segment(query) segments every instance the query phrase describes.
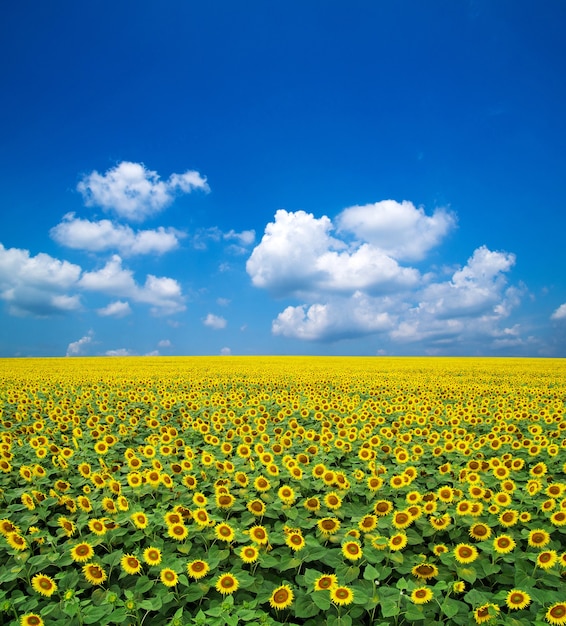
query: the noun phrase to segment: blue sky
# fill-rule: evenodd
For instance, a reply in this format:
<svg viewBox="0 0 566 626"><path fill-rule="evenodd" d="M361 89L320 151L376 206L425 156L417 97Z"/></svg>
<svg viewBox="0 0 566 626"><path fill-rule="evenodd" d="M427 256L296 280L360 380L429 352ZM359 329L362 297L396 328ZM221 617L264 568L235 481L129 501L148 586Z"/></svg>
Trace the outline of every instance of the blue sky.
<svg viewBox="0 0 566 626"><path fill-rule="evenodd" d="M2 139L0 148L0 356L256 354L465 355L566 356L566 155L565 4L560 0L387 1L194 2L185 0L80 3L63 0L56 3L10 2L4 7L0 30Z"/></svg>

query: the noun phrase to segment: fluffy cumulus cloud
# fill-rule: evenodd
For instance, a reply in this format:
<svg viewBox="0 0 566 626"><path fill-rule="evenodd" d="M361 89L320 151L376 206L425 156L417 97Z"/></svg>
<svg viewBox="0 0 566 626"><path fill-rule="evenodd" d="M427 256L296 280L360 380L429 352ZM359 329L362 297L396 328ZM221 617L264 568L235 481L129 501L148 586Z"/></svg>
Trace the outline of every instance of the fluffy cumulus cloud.
<svg viewBox="0 0 566 626"><path fill-rule="evenodd" d="M116 251L125 256L149 254L162 254L178 248L180 238L185 235L176 229L160 227L153 229L135 231L127 225L117 224L107 219L92 221L75 217L75 213L68 213L59 224L51 229L50 233L52 238L59 244L70 248L92 252Z"/></svg>
<svg viewBox="0 0 566 626"><path fill-rule="evenodd" d="M434 349L453 346L465 339L484 338L495 348L520 343L521 329L516 325L505 325L504 321L520 301L523 290L507 284L506 275L515 263L514 254L478 247L463 266L458 268L447 277L439 277L432 272L422 273L407 262L426 260L426 256L455 227L456 217L441 208L429 215L409 202L388 201L347 208L332 221L328 216L316 217L303 211L291 212L278 210L273 221L266 226L263 238L250 255L246 267L254 285L267 290L276 297L297 299L303 303L287 306L272 323L272 333L285 337L314 341L327 341L371 335L377 335L396 345L420 342Z"/></svg>
<svg viewBox="0 0 566 626"><path fill-rule="evenodd" d="M80 295L69 293L77 282L81 272L80 266L54 258L42 252L33 257L27 249L7 248L0 243L0 299L6 302L10 315L20 315L47 316L81 309Z"/></svg>
<svg viewBox="0 0 566 626"><path fill-rule="evenodd" d="M227 326L227 322L225 318L209 313L203 321L203 324L213 329L217 330L225 328Z"/></svg>
<svg viewBox="0 0 566 626"><path fill-rule="evenodd" d="M561 305L551 314L551 319L556 320L566 320L566 303L565 303Z"/></svg>
<svg viewBox="0 0 566 626"><path fill-rule="evenodd" d="M101 308L97 311L100 316L105 317L121 318L131 314L131 308L128 302L119 300L110 303L105 307Z"/></svg>
<svg viewBox="0 0 566 626"><path fill-rule="evenodd" d="M148 274L143 285L137 284L132 270L122 267L122 258L115 254L103 267L83 274L78 284L82 289L130 299L134 301L151 305L153 314L169 314L181 311L185 309L181 287L176 280L168 277L158 277Z"/></svg>
<svg viewBox="0 0 566 626"><path fill-rule="evenodd" d="M195 190L210 191L206 178L196 171L187 171L182 174L173 174L166 180L161 180L157 172L149 170L141 163L123 161L102 175L96 170L85 176L76 187L83 196L86 206L98 206L107 211L112 211L122 218L133 221L141 221L160 212L172 203L177 194L189 193Z"/></svg>
<svg viewBox="0 0 566 626"><path fill-rule="evenodd" d="M85 353L86 346L92 343L94 335L94 331L90 330L87 335L84 336L78 340L70 343L67 348L66 356L78 356Z"/></svg>
<svg viewBox="0 0 566 626"><path fill-rule="evenodd" d="M411 202L405 201L400 203L390 199L376 203L349 207L339 214L336 221L339 231L352 234L360 240L368 242L392 258L407 260L421 260L429 250L438 245L455 224L455 216L444 209L438 209L430 216L426 215L424 209L415 207Z"/></svg>

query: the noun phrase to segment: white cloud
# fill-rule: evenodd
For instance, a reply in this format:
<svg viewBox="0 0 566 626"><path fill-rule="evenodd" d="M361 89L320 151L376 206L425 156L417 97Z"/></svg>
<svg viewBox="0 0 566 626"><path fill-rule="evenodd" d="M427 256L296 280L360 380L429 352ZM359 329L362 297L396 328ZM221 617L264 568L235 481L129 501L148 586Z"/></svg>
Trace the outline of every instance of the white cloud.
<svg viewBox="0 0 566 626"><path fill-rule="evenodd" d="M6 248L0 243L0 298L7 303L9 313L13 315L32 315L40 317L77 310L81 308L80 296L66 293L75 286L81 272L80 266L59 260L43 253L31 256L29 250L14 248Z"/></svg>
<svg viewBox="0 0 566 626"><path fill-rule="evenodd" d="M106 357L107 356L113 356L117 357L130 356L134 354L134 353L129 350L124 348L120 348L120 349L109 350L105 352Z"/></svg>
<svg viewBox="0 0 566 626"><path fill-rule="evenodd" d="M378 334L382 341L398 344L423 343L433 351L450 349L464 341L483 339L495 349L521 342L519 327L502 325L519 303L525 291L524 287L508 286L506 276L515 263L514 254L489 250L485 245L477 248L464 266L456 269L448 279L441 279L432 272L421 273L415 268L401 263L409 259L423 261L427 253L455 226L456 217L440 209L429 216L409 203L385 202L345 209L337 218L338 230L327 216L317 218L303 211L291 212L279 210L249 257L246 268L254 285L266 289L276 296L297 298L304 303L286 307L271 324L274 335L311 341L329 341ZM356 240L347 239L353 233Z"/></svg>
<svg viewBox="0 0 566 626"><path fill-rule="evenodd" d="M552 316L551 314L551 319L556 320L562 320L566 319L566 303L565 303L561 305L553 312Z"/></svg>
<svg viewBox="0 0 566 626"><path fill-rule="evenodd" d="M109 170L103 175L96 171L84 176L77 186L78 191L83 195L86 206L99 206L106 210L111 210L124 219L135 221L141 221L161 211L171 204L176 193L189 193L197 188L205 192L210 190L205 178L195 171L188 171L183 174L172 174L167 181L162 181L156 171L147 170L143 164L124 161Z"/></svg>
<svg viewBox="0 0 566 626"><path fill-rule="evenodd" d="M273 321L272 330L274 334L292 338L319 341L331 341L377 333L382 333L392 330L395 320L387 310L387 298L382 302L367 296L361 292L356 292L353 296L347 299L334 298L325 303L316 303L311 305L289 306Z"/></svg>
<svg viewBox="0 0 566 626"><path fill-rule="evenodd" d="M436 209L432 216L427 216L421 207L417 208L411 202L405 201L400 203L390 199L372 204L350 207L341 212L336 219L339 232L344 231L353 233L360 241L367 242L389 256L396 259L415 260L422 259L428 251L439 244L444 237L456 224L455 216L443 209Z"/></svg>
<svg viewBox="0 0 566 626"><path fill-rule="evenodd" d="M165 340L160 340L158 343L158 347L163 348L170 348L172 345L171 341L167 339L163 339Z"/></svg>
<svg viewBox="0 0 566 626"><path fill-rule="evenodd" d="M223 306L227 306L231 303L230 299L219 297L216 301L218 305Z"/></svg>
<svg viewBox="0 0 566 626"><path fill-rule="evenodd" d="M58 243L69 248L97 252L109 250L116 250L127 256L146 254L162 254L170 251L178 247L180 238L185 235L176 229L159 227L158 229L134 231L130 226L117 224L107 219L92 221L75 217L74 213L68 213L63 217L63 221L51 229L50 233L52 238Z"/></svg>
<svg viewBox="0 0 566 626"><path fill-rule="evenodd" d="M220 355L227 356L231 355L232 353L231 349L228 347L222 347L220 351Z"/></svg>
<svg viewBox="0 0 566 626"><path fill-rule="evenodd" d="M66 352L66 356L78 356L83 351L84 347L91 343L93 339L94 335L93 331L91 330L84 336L78 340L69 344Z"/></svg>
<svg viewBox="0 0 566 626"><path fill-rule="evenodd" d="M105 307L97 310L99 315L105 317L110 317L121 318L131 314L132 311L128 302L118 300L110 303Z"/></svg>
<svg viewBox="0 0 566 626"><path fill-rule="evenodd" d="M393 259L371 244L365 243L355 248L349 247L346 242L332 236L333 225L328 217L317 218L303 211L293 212L277 210L274 222L268 224L261 242L255 247L245 267L255 286L265 288L278 296L291 296L316 298L313 294L341 292L351 294L357 290L366 290L372 293L394 291L414 286L418 281L420 275L416 269L402 267Z"/></svg>
<svg viewBox="0 0 566 626"><path fill-rule="evenodd" d="M227 323L226 319L220 316L217 316L211 313L209 313L203 321L203 324L209 327L217 330L222 329L226 327Z"/></svg>
<svg viewBox="0 0 566 626"><path fill-rule="evenodd" d="M178 282L172 278L147 275L145 283L142 287L136 283L132 270L122 268L122 260L118 255L114 255L101 269L84 273L79 282L80 287L86 290L99 292L152 305L152 313L158 315L175 313L185 309L181 288Z"/></svg>

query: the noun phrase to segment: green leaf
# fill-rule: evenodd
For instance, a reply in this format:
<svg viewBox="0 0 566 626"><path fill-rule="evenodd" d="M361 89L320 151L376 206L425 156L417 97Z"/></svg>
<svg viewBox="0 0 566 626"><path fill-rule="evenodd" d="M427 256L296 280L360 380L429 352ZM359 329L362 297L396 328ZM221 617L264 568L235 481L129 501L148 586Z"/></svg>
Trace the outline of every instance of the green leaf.
<svg viewBox="0 0 566 626"><path fill-rule="evenodd" d="M93 624L101 622L103 618L111 613L113 608L112 605L102 605L96 606L92 605L84 609L83 614L83 624Z"/></svg>
<svg viewBox="0 0 566 626"><path fill-rule="evenodd" d="M326 592L317 591L313 593L310 597L317 607L323 611L327 611L331 606L331 602L329 596Z"/></svg>
<svg viewBox="0 0 566 626"><path fill-rule="evenodd" d="M468 605L451 598L447 597L443 602L441 606L441 611L450 619L454 617L458 612L463 610L467 612L469 608Z"/></svg>
<svg viewBox="0 0 566 626"><path fill-rule="evenodd" d="M468 582L472 584L476 581L477 577L477 573L475 568L470 567L468 568L457 568L457 572L459 577L463 580Z"/></svg>
<svg viewBox="0 0 566 626"><path fill-rule="evenodd" d="M312 596L302 593L297 595L297 598L292 606L294 613L295 617L300 618L305 618L312 617L318 614L320 611L319 607L312 601Z"/></svg>
<svg viewBox="0 0 566 626"><path fill-rule="evenodd" d="M153 587L155 583L146 576L141 576L137 581L135 587L135 592L140 594L144 593Z"/></svg>
<svg viewBox="0 0 566 626"><path fill-rule="evenodd" d="M363 579L371 581L380 579L379 578L379 572L373 565L369 564L364 568Z"/></svg>

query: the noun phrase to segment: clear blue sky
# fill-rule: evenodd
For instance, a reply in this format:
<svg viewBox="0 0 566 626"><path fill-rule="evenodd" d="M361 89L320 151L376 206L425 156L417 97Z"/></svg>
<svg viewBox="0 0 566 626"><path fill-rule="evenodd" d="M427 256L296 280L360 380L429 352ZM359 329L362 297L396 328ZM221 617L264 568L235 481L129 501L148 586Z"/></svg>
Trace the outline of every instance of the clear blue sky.
<svg viewBox="0 0 566 626"><path fill-rule="evenodd" d="M386 354L566 356L566 37L566 4L561 0L454 0L234 2L181 1L61 2L7 2L0 22L1 135L0 158L0 356L34 356L137 354Z"/></svg>

